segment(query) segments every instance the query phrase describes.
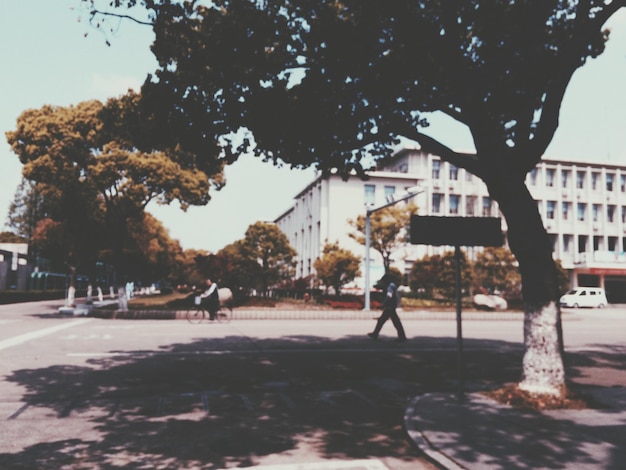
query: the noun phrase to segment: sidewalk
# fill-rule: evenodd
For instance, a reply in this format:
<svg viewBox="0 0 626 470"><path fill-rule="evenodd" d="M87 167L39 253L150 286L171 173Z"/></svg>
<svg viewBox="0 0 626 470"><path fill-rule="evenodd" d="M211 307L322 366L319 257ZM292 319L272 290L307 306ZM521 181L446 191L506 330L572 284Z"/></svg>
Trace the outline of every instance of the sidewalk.
<svg viewBox="0 0 626 470"><path fill-rule="evenodd" d="M466 394L465 400L459 400L456 394L434 393L414 398L407 409L404 417L406 430L418 447L443 468L450 469L478 469L482 470L501 469L576 469L618 470L626 468L626 387L591 388L584 391L590 394L605 407L601 409L537 411L522 410L503 405L477 393Z"/></svg>

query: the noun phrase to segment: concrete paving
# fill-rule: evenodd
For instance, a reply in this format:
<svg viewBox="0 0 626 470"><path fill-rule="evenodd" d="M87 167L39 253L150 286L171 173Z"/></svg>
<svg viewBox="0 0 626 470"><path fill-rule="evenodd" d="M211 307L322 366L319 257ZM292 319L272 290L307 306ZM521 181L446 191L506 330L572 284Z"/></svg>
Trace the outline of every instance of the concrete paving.
<svg viewBox="0 0 626 470"><path fill-rule="evenodd" d="M480 470L505 469L599 469L606 470L626 468L626 383L620 379L613 379L614 385L577 384L577 390L591 396L598 407L578 410L533 411L502 405L478 392L461 395L453 393L428 393L414 397L406 409L404 420L406 431L415 444L438 466L445 469L476 469ZM384 464L376 460L367 460L259 467L254 467L265 470L385 470ZM238 311L237 315L248 318L280 319L295 315L290 312ZM321 312L311 311L304 316L314 318L331 316L344 317L350 315L355 318L369 318L377 312ZM163 318L161 314L146 311L134 313L130 318ZM479 319L484 315L494 318L494 313L464 313L464 319ZM429 312L412 312L402 317L428 318ZM506 319L518 317L520 313L504 312L496 315ZM181 319L182 315L178 312L169 317ZM296 315L302 319L302 311ZM439 312L438 318L446 317Z"/></svg>

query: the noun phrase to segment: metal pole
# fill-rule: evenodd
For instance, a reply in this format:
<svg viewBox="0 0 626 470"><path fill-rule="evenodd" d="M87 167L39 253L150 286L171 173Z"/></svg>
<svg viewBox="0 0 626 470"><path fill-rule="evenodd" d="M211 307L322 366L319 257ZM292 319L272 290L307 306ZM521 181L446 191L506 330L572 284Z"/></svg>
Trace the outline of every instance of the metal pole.
<svg viewBox="0 0 626 470"><path fill-rule="evenodd" d="M366 222L365 245L365 264L364 307L364 311L370 311L370 242L371 222L370 217L372 213L406 200L407 200L426 191L420 188L419 190L413 191L409 191L406 195L399 199L395 199L381 206L374 208L366 208Z"/></svg>
<svg viewBox="0 0 626 470"><path fill-rule="evenodd" d="M370 311L370 229L370 217L371 213L369 209L366 209L366 219L365 242L365 282L364 289L364 311Z"/></svg>
<svg viewBox="0 0 626 470"><path fill-rule="evenodd" d="M463 348L462 323L462 316L461 312L462 308L461 295L461 255L460 248L457 244L455 248L455 277L456 311L457 333L457 363L458 389L458 397L461 401L464 397L464 371Z"/></svg>

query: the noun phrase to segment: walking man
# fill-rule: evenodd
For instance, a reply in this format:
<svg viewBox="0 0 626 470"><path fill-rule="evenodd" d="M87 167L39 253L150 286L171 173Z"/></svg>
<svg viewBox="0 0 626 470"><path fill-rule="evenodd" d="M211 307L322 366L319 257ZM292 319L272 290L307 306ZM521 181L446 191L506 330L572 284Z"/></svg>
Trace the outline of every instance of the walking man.
<svg viewBox="0 0 626 470"><path fill-rule="evenodd" d="M386 288L385 296L382 307L383 309L381 316L378 318L376 326L373 332L367 334L371 339L377 339L380 332L385 322L390 318L398 334L397 342L402 342L406 341L406 335L402 324L396 310L398 303L398 296L397 287L388 273L386 273L381 280L381 282Z"/></svg>

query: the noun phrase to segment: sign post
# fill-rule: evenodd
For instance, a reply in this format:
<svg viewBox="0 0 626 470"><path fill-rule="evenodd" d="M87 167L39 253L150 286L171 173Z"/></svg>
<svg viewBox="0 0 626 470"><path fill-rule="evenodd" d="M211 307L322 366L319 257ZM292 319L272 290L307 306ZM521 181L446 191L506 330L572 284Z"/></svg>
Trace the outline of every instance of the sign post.
<svg viewBox="0 0 626 470"><path fill-rule="evenodd" d="M461 255L460 246L501 246L503 242L503 237L500 218L474 217L451 217L421 216L414 215L411 217L410 236L411 244L421 244L439 246L455 246L455 290L457 333L457 361L458 393L459 399L463 399L465 386L464 381L463 343L462 326L461 277Z"/></svg>

